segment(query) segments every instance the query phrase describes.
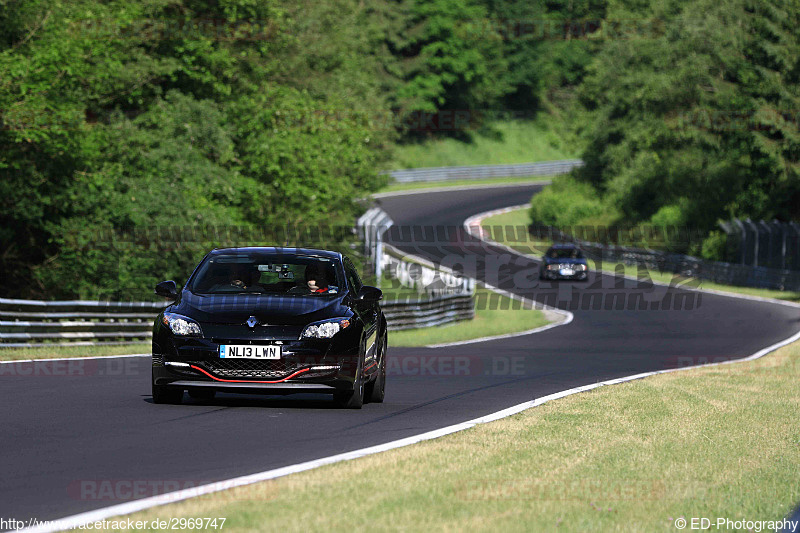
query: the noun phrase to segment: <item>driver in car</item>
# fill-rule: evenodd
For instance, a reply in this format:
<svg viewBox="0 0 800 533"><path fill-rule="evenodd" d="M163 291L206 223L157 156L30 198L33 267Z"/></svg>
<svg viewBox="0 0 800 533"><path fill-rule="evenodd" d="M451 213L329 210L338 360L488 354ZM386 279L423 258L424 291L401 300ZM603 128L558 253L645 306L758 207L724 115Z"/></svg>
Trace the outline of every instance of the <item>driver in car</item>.
<svg viewBox="0 0 800 533"><path fill-rule="evenodd" d="M335 293L337 288L329 285L328 275L325 266L321 264L311 264L306 267L304 275L304 283L300 283L289 290L288 293L303 294L314 293L316 294Z"/></svg>
<svg viewBox="0 0 800 533"><path fill-rule="evenodd" d="M308 289L313 293L324 293L329 290L327 277L326 275L325 268L318 264L313 264L306 267L305 274L305 278Z"/></svg>

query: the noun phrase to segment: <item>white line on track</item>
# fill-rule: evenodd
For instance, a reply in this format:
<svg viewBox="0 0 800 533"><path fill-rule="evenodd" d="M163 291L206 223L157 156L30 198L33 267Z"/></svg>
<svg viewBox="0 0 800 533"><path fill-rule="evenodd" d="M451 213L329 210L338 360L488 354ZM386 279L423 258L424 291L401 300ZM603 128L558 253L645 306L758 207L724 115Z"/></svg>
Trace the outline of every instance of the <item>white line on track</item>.
<svg viewBox="0 0 800 533"><path fill-rule="evenodd" d="M49 532L76 527L88 523L105 520L117 516L125 515L203 495L269 480L313 469L322 466L355 459L437 438L510 416L551 401L598 388L632 381L655 375L706 367L750 361L760 358L775 350L800 339L800 331L788 338L765 348L745 358L713 363L647 372L604 381L562 391L510 407L482 417L428 432L378 445L271 470L221 481L197 487L133 501L63 518L50 524L19 530L29 532ZM743 296L731 293L724 296L741 298ZM764 299L773 303L789 303L778 300ZM477 217L471 217L465 224L471 220ZM759 299L747 297L743 299Z"/></svg>
<svg viewBox="0 0 800 533"><path fill-rule="evenodd" d="M512 333L495 335L460 341L427 345L424 347L429 348L437 348L463 345L496 340L516 337L534 334L543 331L556 327L568 324L572 321L571 313L570 316L564 321L549 324L528 330Z"/></svg>

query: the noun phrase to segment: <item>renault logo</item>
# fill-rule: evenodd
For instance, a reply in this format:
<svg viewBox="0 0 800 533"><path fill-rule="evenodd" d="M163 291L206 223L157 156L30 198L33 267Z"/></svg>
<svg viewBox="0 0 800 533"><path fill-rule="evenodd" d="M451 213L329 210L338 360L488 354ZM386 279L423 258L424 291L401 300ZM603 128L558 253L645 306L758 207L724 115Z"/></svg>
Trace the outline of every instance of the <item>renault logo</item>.
<svg viewBox="0 0 800 533"><path fill-rule="evenodd" d="M256 318L257 317L252 316L251 315L247 321L247 325L253 329L258 322Z"/></svg>

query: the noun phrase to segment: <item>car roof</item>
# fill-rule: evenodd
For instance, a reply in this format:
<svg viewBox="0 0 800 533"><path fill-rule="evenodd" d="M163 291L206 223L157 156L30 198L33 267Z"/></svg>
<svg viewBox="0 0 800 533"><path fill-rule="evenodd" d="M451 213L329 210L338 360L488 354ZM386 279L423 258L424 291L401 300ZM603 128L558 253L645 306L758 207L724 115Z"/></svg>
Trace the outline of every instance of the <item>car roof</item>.
<svg viewBox="0 0 800 533"><path fill-rule="evenodd" d="M558 244L554 244L549 248L554 249L579 249L579 248L576 244L572 243L556 243Z"/></svg>
<svg viewBox="0 0 800 533"><path fill-rule="evenodd" d="M341 253L327 250L287 247L248 246L250 247L242 247L220 248L215 249L209 254L214 255L225 253L244 253L251 252L274 253L285 255L310 256L324 257L331 259L341 259Z"/></svg>

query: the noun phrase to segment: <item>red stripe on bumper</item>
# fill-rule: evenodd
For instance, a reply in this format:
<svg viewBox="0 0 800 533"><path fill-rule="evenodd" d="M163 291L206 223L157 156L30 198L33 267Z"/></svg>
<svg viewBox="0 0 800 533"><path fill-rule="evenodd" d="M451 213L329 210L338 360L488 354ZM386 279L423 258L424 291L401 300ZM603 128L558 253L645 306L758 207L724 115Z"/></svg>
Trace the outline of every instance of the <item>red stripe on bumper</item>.
<svg viewBox="0 0 800 533"><path fill-rule="evenodd" d="M215 381L233 383L262 383L269 384L280 383L288 380L298 375L311 370L308 368L302 369L282 379L274 381L266 381L244 380L230 380L226 379L218 378L210 374L203 369L194 365L190 365L190 367L196 370L201 372Z"/></svg>

